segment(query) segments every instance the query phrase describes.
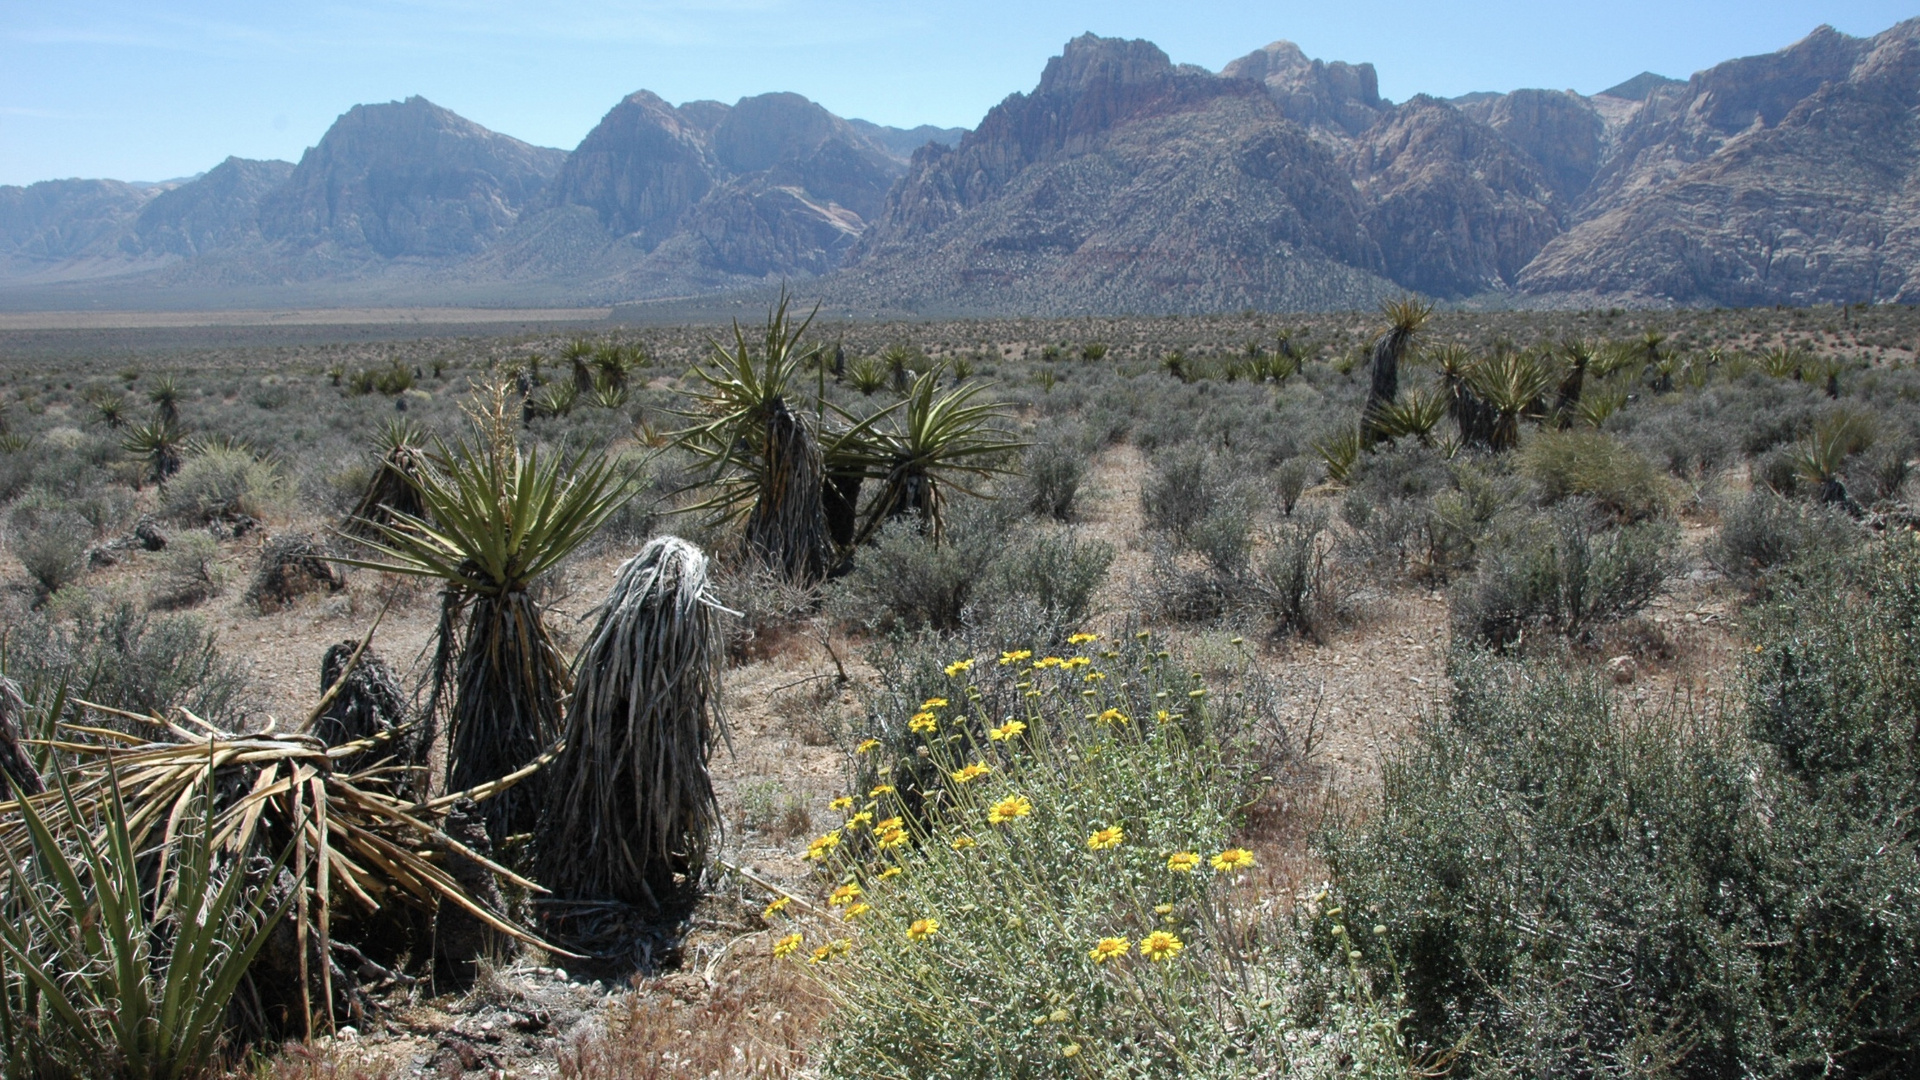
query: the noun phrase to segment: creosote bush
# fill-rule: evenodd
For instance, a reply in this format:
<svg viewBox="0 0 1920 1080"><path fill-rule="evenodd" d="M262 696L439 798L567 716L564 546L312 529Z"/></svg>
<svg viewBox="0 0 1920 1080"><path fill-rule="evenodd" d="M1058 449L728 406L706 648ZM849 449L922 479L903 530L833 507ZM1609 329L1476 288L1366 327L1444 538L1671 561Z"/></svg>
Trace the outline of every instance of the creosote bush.
<svg viewBox="0 0 1920 1080"><path fill-rule="evenodd" d="M1453 595L1453 622L1460 639L1504 648L1519 641L1530 630L1543 630L1576 640L1587 640L1599 626L1630 616L1650 602L1676 567L1677 530L1668 522L1609 527L1599 523L1596 510L1570 503L1545 516L1522 524L1481 555L1477 574L1460 582Z"/></svg>
<svg viewBox="0 0 1920 1080"><path fill-rule="evenodd" d="M1652 461L1603 432L1589 430L1541 431L1524 445L1520 452L1520 471L1536 484L1542 502L1553 504L1572 498L1584 498L1621 521L1641 521L1662 515L1672 498L1667 481Z"/></svg>
<svg viewBox="0 0 1920 1080"><path fill-rule="evenodd" d="M260 458L244 447L208 443L190 453L166 485L163 503L168 514L182 521L197 523L244 517L263 519L284 507L290 495L289 487L277 464Z"/></svg>

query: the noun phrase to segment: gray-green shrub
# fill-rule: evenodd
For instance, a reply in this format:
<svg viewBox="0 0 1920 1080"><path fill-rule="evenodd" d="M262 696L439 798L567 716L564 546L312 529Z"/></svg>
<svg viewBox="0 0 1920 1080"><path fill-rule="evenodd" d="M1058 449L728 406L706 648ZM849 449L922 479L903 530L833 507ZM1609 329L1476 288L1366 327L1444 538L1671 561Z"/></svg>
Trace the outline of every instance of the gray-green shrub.
<svg viewBox="0 0 1920 1080"><path fill-rule="evenodd" d="M1585 639L1601 625L1637 613L1658 594L1664 580L1676 569L1677 530L1668 522L1651 522L1615 527L1606 526L1593 509L1570 503L1520 526L1481 554L1478 571L1453 590L1453 619L1456 636L1502 648L1515 642L1529 629L1547 630L1569 638Z"/></svg>
<svg viewBox="0 0 1920 1080"><path fill-rule="evenodd" d="M190 454L165 487L163 506L168 514L179 520L197 523L242 517L263 518L285 506L292 491L276 464L260 458L242 446L207 445Z"/></svg>

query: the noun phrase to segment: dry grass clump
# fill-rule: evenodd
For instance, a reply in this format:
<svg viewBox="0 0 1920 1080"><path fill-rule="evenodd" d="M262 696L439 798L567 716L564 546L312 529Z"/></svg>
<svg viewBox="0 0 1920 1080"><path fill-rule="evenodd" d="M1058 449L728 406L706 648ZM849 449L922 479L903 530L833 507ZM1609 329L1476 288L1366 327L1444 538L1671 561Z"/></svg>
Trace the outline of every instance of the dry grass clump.
<svg viewBox="0 0 1920 1080"><path fill-rule="evenodd" d="M745 957L722 974L707 992L691 1002L672 997L664 980L647 984L608 1012L606 1026L559 1048L559 1074L569 1080L666 1080L691 1076L719 1080L767 1080L804 1075L818 1028L831 1010L831 1000L815 982L791 964L762 954Z"/></svg>

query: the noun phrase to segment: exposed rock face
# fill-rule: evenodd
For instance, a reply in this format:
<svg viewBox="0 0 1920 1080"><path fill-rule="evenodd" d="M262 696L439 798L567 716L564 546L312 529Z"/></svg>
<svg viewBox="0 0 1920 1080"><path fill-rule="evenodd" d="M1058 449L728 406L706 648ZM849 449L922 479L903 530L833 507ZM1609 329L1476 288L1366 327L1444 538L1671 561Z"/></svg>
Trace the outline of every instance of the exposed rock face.
<svg viewBox="0 0 1920 1080"><path fill-rule="evenodd" d="M326 246L344 254L364 253L390 258L405 256L442 257L472 254L485 249L507 231L534 202L567 157L562 151L536 147L488 130L417 96L403 102L357 106L339 119L297 165L285 182L260 202L260 229L265 239L296 250Z"/></svg>
<svg viewBox="0 0 1920 1080"><path fill-rule="evenodd" d="M161 189L155 185L137 185L108 180L69 180L44 181L27 186L0 186L0 275L21 277L58 271L63 265L79 259L112 257L117 253L120 241L141 210Z"/></svg>
<svg viewBox="0 0 1920 1080"><path fill-rule="evenodd" d="M1920 19L1868 39L1852 39L1825 28L1778 54L1733 61L1695 76L1684 89L1657 88L1622 136L1622 146L1598 175L1581 221L1542 252L1520 281L1529 292L1640 297L1688 303L1745 304L1891 300L1920 302Z"/></svg>
<svg viewBox="0 0 1920 1080"><path fill-rule="evenodd" d="M1174 66L1154 45L1087 36L1074 40L1046 69L1033 94L1012 94L955 147L924 146L889 200L886 215L861 241L854 269L835 279L844 296L931 310L1203 310L1274 302L1335 303L1337 296L1384 292L1383 262L1363 223L1359 196L1331 151L1283 115L1258 84Z"/></svg>
<svg viewBox="0 0 1920 1080"><path fill-rule="evenodd" d="M916 150L930 142L949 147L955 146L967 131L963 128L944 128L931 125L919 125L909 130L879 125L865 120L850 118L847 123L872 143L903 164L909 161Z"/></svg>
<svg viewBox="0 0 1920 1080"><path fill-rule="evenodd" d="M1567 91L1521 90L1500 96L1488 111L1487 124L1533 161L1562 203L1570 207L1581 199L1609 148L1608 130L1600 113L1584 98Z"/></svg>
<svg viewBox="0 0 1920 1080"><path fill-rule="evenodd" d="M142 210L132 225L133 245L143 251L189 256L259 241L259 207L264 197L288 179L295 167L284 161L258 161L231 157L196 179L155 196Z"/></svg>
<svg viewBox="0 0 1920 1080"><path fill-rule="evenodd" d="M1379 97L1376 71L1371 63L1326 62L1309 58L1291 41L1278 41L1226 65L1221 74L1228 78L1248 78L1263 84L1287 117L1307 127L1333 130L1355 136L1372 126L1390 105Z"/></svg>
<svg viewBox="0 0 1920 1080"><path fill-rule="evenodd" d="M1534 162L1498 132L1472 120L1446 102L1421 95L1398 107L1359 140L1350 158L1367 206L1363 219L1370 234L1379 240L1391 278L1411 288L1439 296L1455 296L1508 287L1537 252L1561 230L1562 203Z"/></svg>
<svg viewBox="0 0 1920 1080"><path fill-rule="evenodd" d="M708 144L709 132L648 91L637 92L616 105L588 135L568 158L555 183L553 202L591 208L612 234L635 237L640 246L650 248L671 233L683 214L712 188L717 167Z"/></svg>

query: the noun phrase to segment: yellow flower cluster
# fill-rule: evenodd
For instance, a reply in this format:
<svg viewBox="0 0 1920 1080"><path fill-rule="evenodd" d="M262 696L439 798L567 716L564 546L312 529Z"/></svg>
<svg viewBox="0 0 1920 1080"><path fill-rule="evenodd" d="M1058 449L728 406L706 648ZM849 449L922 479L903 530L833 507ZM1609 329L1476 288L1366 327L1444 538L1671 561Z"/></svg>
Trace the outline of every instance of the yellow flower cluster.
<svg viewBox="0 0 1920 1080"><path fill-rule="evenodd" d="M1125 834L1121 827L1113 826L1097 830L1088 837L1087 844L1088 848L1096 851L1110 849L1118 846L1125 841Z"/></svg>
<svg viewBox="0 0 1920 1080"><path fill-rule="evenodd" d="M1167 870L1178 873L1191 873L1200 865L1200 858L1197 854L1190 852L1176 852L1167 857Z"/></svg>
<svg viewBox="0 0 1920 1080"><path fill-rule="evenodd" d="M1100 939L1089 955L1098 964L1127 955L1132 945L1125 937L1108 937Z"/></svg>
<svg viewBox="0 0 1920 1080"><path fill-rule="evenodd" d="M910 718L908 726L910 730L916 733L930 733L937 730L938 724L936 716L931 712L923 711L915 714Z"/></svg>
<svg viewBox="0 0 1920 1080"><path fill-rule="evenodd" d="M772 901L763 912L763 919L771 919L786 908L790 904L792 897L784 895Z"/></svg>
<svg viewBox="0 0 1920 1080"><path fill-rule="evenodd" d="M849 882L836 887L830 894L828 899L831 906L837 907L844 906L854 901L862 895L862 888L856 883Z"/></svg>
<svg viewBox="0 0 1920 1080"><path fill-rule="evenodd" d="M1128 717L1115 708L1107 708L1095 718L1100 724L1125 724L1129 722Z"/></svg>
<svg viewBox="0 0 1920 1080"><path fill-rule="evenodd" d="M908 936L911 941L923 941L937 934L940 928L940 923L937 918L928 917L919 919L911 923L908 929Z"/></svg>
<svg viewBox="0 0 1920 1080"><path fill-rule="evenodd" d="M1086 644L1098 640L1099 635L1085 632L1080 632L1072 635L1067 639L1069 644L1074 645Z"/></svg>
<svg viewBox="0 0 1920 1080"><path fill-rule="evenodd" d="M1255 861L1253 854L1248 850L1241 848L1231 848L1211 858L1211 866L1218 872L1231 872L1251 868Z"/></svg>
<svg viewBox="0 0 1920 1080"><path fill-rule="evenodd" d="M853 800L851 796L843 795L832 799L829 804L829 809L840 812L851 810L853 806Z"/></svg>
<svg viewBox="0 0 1920 1080"><path fill-rule="evenodd" d="M781 958L789 955L798 950L802 943L802 935L798 932L789 934L775 942L772 952L774 957Z"/></svg>
<svg viewBox="0 0 1920 1080"><path fill-rule="evenodd" d="M864 755L879 747L881 743L876 739L870 738L861 742L856 748L856 752Z"/></svg>
<svg viewBox="0 0 1920 1080"><path fill-rule="evenodd" d="M1018 736L1026 731L1027 725L1022 721L1010 719L1001 725L988 731L990 741L1008 741Z"/></svg>
<svg viewBox="0 0 1920 1080"><path fill-rule="evenodd" d="M1032 650L1014 650L1002 653L999 661L1000 665L1008 665L1029 659L1032 655Z"/></svg>
<svg viewBox="0 0 1920 1080"><path fill-rule="evenodd" d="M1153 962L1169 960L1183 949L1184 945L1178 937L1170 932L1162 930L1155 930L1140 941L1139 952Z"/></svg>
<svg viewBox="0 0 1920 1080"><path fill-rule="evenodd" d="M944 670L947 677L954 678L969 671L975 662L971 658L956 661L946 666Z"/></svg>
<svg viewBox="0 0 1920 1080"><path fill-rule="evenodd" d="M815 964L823 963L832 958L843 955L851 950L852 945L850 940L841 938L813 950L809 962Z"/></svg>

